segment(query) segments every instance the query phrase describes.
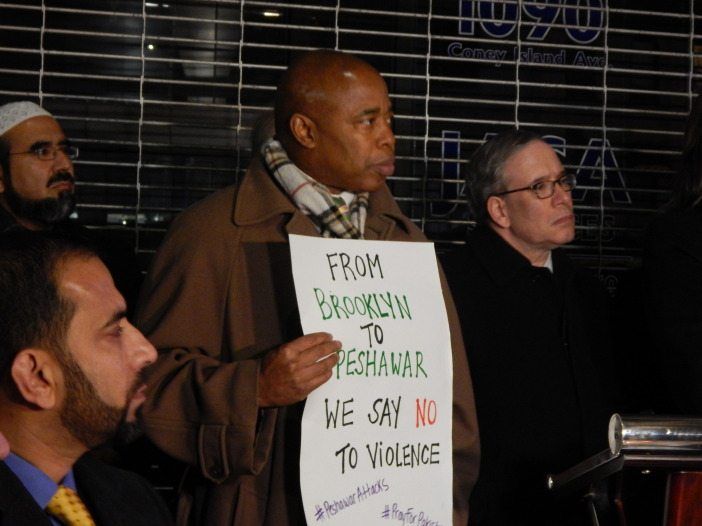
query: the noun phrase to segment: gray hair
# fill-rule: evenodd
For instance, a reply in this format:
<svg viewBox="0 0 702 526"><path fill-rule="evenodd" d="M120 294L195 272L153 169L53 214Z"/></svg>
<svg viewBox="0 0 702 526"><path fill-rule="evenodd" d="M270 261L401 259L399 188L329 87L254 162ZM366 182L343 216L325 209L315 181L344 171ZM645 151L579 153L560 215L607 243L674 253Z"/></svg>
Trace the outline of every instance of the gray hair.
<svg viewBox="0 0 702 526"><path fill-rule="evenodd" d="M468 195L468 202L473 218L479 223L486 223L488 215L486 204L489 197L498 192L506 190L503 178L503 167L507 160L525 145L535 140L541 140L541 136L533 131L513 128L496 135L489 139L476 150L471 157L466 180L466 187Z"/></svg>

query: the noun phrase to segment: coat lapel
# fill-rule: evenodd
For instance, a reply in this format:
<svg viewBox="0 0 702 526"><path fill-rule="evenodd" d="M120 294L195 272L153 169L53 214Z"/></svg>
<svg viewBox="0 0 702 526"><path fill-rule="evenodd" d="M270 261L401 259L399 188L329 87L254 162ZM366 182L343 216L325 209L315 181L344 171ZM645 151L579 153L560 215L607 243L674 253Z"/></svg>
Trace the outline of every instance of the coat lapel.
<svg viewBox="0 0 702 526"><path fill-rule="evenodd" d="M250 226L265 222L282 214L293 214L297 209L292 202L276 184L266 170L259 159L254 158L238 189L235 199L232 220L236 226Z"/></svg>
<svg viewBox="0 0 702 526"><path fill-rule="evenodd" d="M387 186L383 185L380 189L370 194L369 199L369 210L364 237L367 239L377 239L382 240L389 239L392 235L395 228L399 227L403 228L406 232L410 232L412 227L409 223L409 221L401 212L396 202L392 196ZM375 211L384 209L384 213L379 214Z"/></svg>

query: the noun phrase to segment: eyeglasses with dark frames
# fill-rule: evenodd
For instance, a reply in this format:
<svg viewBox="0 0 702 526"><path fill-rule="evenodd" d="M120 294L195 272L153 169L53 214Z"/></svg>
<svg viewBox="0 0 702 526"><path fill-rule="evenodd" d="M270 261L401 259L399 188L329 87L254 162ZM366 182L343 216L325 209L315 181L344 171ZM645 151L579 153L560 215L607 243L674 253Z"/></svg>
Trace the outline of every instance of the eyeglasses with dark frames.
<svg viewBox="0 0 702 526"><path fill-rule="evenodd" d="M35 155L40 161L54 161L59 151L66 155L69 159L74 160L78 158L79 150L77 146L66 144L56 146L50 145L37 146L38 147L22 152L11 152L7 155Z"/></svg>
<svg viewBox="0 0 702 526"><path fill-rule="evenodd" d="M538 181L528 186L524 187L491 194L493 196L501 196L517 192L530 190L535 194L538 199L546 199L552 197L555 192L555 186L557 185L566 192L571 192L576 186L576 177L572 174L567 174L555 180L546 180Z"/></svg>

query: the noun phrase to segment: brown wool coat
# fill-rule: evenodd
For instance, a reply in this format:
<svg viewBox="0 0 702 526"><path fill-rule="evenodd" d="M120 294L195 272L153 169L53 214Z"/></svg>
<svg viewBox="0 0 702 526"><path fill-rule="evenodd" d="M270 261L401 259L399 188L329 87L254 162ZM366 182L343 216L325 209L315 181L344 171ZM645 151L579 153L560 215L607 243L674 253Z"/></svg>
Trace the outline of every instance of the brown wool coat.
<svg viewBox="0 0 702 526"><path fill-rule="evenodd" d="M194 466L181 489L178 524L236 525L304 525L299 489L299 420L302 403L282 409L257 409L258 356L301 334L290 267L288 233L319 236L311 220L298 210L270 178L258 161L254 161L240 185L221 190L185 211L174 222L156 256L143 288L137 314L137 324L160 351L160 360L151 370L149 398L141 414L146 433L163 451ZM468 499L478 473L479 445L471 380L453 301L444 283L444 291L451 329L454 365L454 525L467 523ZM371 195L365 234L366 239L418 241L426 239L419 229L402 214L386 186Z"/></svg>

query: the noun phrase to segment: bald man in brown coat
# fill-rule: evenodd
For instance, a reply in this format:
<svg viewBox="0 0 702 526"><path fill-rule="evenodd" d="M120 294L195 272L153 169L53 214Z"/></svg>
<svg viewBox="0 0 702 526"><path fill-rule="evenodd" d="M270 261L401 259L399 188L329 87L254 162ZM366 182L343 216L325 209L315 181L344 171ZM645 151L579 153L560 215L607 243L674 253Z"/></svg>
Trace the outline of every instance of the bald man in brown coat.
<svg viewBox="0 0 702 526"><path fill-rule="evenodd" d="M161 354L148 382L152 388L142 415L147 434L161 449L193 466L181 489L179 524L304 525L299 483L300 403L314 389L329 379L336 359L318 360L341 346L324 332L302 336L290 269L288 234L424 242L423 233L400 211L384 182L394 171L395 139L392 130L392 111L385 82L370 65L348 54L317 50L303 55L288 68L278 88L275 106L276 140L266 141L239 185L225 188L187 210L176 219L156 257L145 284L137 316L139 325ZM453 411L454 525L467 523L469 495L477 475L479 453L477 428L471 382L451 294L443 288L451 327L454 367L454 404Z"/></svg>

